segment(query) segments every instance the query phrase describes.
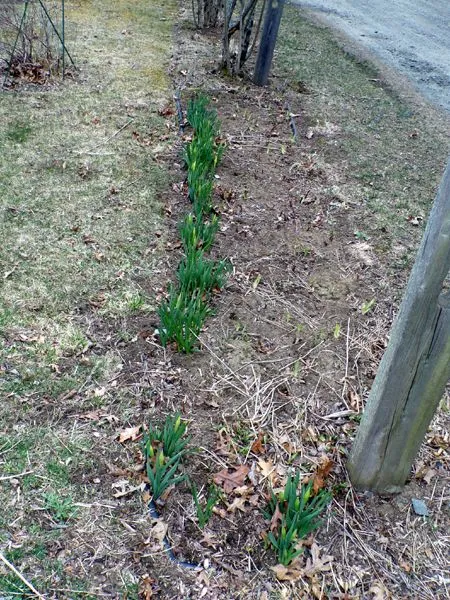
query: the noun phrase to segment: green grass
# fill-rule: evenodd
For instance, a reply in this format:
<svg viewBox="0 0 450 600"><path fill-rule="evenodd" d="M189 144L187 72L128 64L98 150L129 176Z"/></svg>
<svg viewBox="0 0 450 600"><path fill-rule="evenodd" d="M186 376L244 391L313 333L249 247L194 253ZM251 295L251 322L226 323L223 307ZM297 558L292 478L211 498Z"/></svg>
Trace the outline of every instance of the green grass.
<svg viewBox="0 0 450 600"><path fill-rule="evenodd" d="M29 589L18 577L13 574L9 574L4 575L0 575L0 591L4 596L7 600L11 600L13 598L23 598L28 596Z"/></svg>
<svg viewBox="0 0 450 600"><path fill-rule="evenodd" d="M112 488L103 486L104 461L117 459L116 429L128 419L131 403L128 391L107 385L122 371L122 355L106 337L119 329L123 339L133 340L129 319L150 310L152 301L142 286L157 279L155 273L165 241L164 218L158 195L167 182L166 174L151 152L168 133L157 109L169 98L167 71L170 57L175 3L150 0L144 3L71 0L66 2L66 41L80 72L44 88L20 86L2 94L0 105L0 315L0 470L3 476L17 476L0 485L0 541L11 551L15 566L45 594L86 599L96 583L90 572L91 552L118 544L121 525L106 508ZM22 597L22 584L1 571L0 596ZM130 574L130 586L135 585L132 570L122 579L118 574L123 565L110 569L109 584L118 594ZM83 413L106 413L109 419L83 419ZM163 232L153 253L147 253L156 231ZM53 588L76 589L81 593L49 592ZM96 548L80 545L80 539L95 540ZM71 572L70 563L78 563L76 579ZM80 562L87 561L85 577Z"/></svg>
<svg viewBox="0 0 450 600"><path fill-rule="evenodd" d="M16 144L21 144L27 141L32 131L31 125L20 121L16 121L7 127L5 134L6 141Z"/></svg>
<svg viewBox="0 0 450 600"><path fill-rule="evenodd" d="M295 7L287 6L280 31L275 64L277 74L285 78L294 89L300 84L310 92L302 95L302 110L307 116L307 125L330 130L330 124L336 128L336 134L314 136L320 147L316 159L319 163L328 165L327 172L334 170L338 176L329 192L330 196L338 196L341 201L362 207L368 213L363 225L355 219L355 231L366 227L375 249L383 254L399 243L408 247L417 234L406 221L410 215L426 216L428 212L444 167L449 147L448 122L429 109L411 107L388 87L380 84L380 75L372 65L362 62L343 51L328 30L312 23Z"/></svg>
<svg viewBox="0 0 450 600"><path fill-rule="evenodd" d="M78 510L76 506L75 507L71 497L64 497L54 492L49 492L44 495L44 500L45 502L44 507L52 516L57 522L66 522L76 517Z"/></svg>
<svg viewBox="0 0 450 600"><path fill-rule="evenodd" d="M3 94L0 109L0 271L2 278L0 297L0 352L10 367L0 382L2 394L17 396L37 393L55 398L80 385L95 370L95 379L101 380L105 374L103 358L91 356L88 363L71 362L69 358L83 353L90 343L85 324L76 323L74 316L91 308L106 317L127 315L143 309L147 305L136 279L151 279L156 260L145 255L152 232L162 228L161 210L156 196L165 176L152 157L150 148L140 145L132 135L133 131L157 141L163 123L156 110L166 90L167 48L171 37L170 2L162 12L159 3L151 2L137 9L134 2L121 0L112 9L107 2L88 3L74 1L67 4L67 41L81 71L73 81L69 78L45 91L38 88L25 92L19 90ZM158 31L148 35L148 23L158 23ZM133 40L120 32L132 26Z"/></svg>

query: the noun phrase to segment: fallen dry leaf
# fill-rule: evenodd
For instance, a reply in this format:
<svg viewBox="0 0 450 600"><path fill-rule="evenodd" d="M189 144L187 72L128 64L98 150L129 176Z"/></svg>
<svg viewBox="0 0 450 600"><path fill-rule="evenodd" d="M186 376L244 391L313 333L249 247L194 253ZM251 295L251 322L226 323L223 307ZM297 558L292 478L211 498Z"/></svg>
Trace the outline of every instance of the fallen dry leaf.
<svg viewBox="0 0 450 600"><path fill-rule="evenodd" d="M208 588L210 584L210 578L206 570L204 569L199 572L199 573L197 577L197 583L204 586L200 592L198 596L199 600L204 597L208 591Z"/></svg>
<svg viewBox="0 0 450 600"><path fill-rule="evenodd" d="M320 583L314 580L315 581L312 581L310 585L309 590L311 593L313 598L317 600L327 600L327 597L324 592L322 583ZM351 598L346 594L342 596L341 595L341 600L351 600Z"/></svg>
<svg viewBox="0 0 450 600"><path fill-rule="evenodd" d="M256 464L253 460L252 465L252 466L248 474L248 478L253 485L256 486L258 483L258 479L256 475Z"/></svg>
<svg viewBox="0 0 450 600"><path fill-rule="evenodd" d="M243 485L243 486L236 487L234 490L234 494L236 495L243 496L248 496L248 494L252 491L253 491L251 487L247 485Z"/></svg>
<svg viewBox="0 0 450 600"><path fill-rule="evenodd" d="M259 459L258 461L258 465L261 471L262 476L271 480L273 479L273 475L275 468L273 463L270 459L267 461L262 460L264 459Z"/></svg>
<svg viewBox="0 0 450 600"><path fill-rule="evenodd" d="M438 472L431 468L427 470L423 477L423 480L428 484L430 484L431 480L437 473Z"/></svg>
<svg viewBox="0 0 450 600"><path fill-rule="evenodd" d="M154 551L156 552L164 548L164 540L166 536L168 528L168 524L159 518L158 520L155 520L150 530L148 538L144 542L145 545L148 546L150 551Z"/></svg>
<svg viewBox="0 0 450 600"><path fill-rule="evenodd" d="M313 493L316 494L324 487L326 480L330 473L334 465L334 461L325 455L320 458L318 467L313 477Z"/></svg>
<svg viewBox="0 0 450 600"><path fill-rule="evenodd" d="M217 485L221 485L226 493L230 493L236 488L242 486L248 474L250 469L247 465L241 465L234 469L224 469L218 473L214 477L214 481Z"/></svg>
<svg viewBox="0 0 450 600"><path fill-rule="evenodd" d="M280 581L294 581L298 579L302 576L302 570L299 564L299 562L294 560L289 566L285 566L280 564L270 568L275 574L276 578Z"/></svg>
<svg viewBox="0 0 450 600"><path fill-rule="evenodd" d="M265 447L263 444L264 434L263 432L259 432L257 437L255 441L252 444L251 448L251 452L255 454L263 454L265 451Z"/></svg>
<svg viewBox="0 0 450 600"><path fill-rule="evenodd" d="M305 566L302 571L302 575L311 578L317 574L321 572L325 572L331 570L331 563L334 557L330 555L325 555L320 558L320 549L318 545L314 542L311 546L310 553L311 551L311 558L308 558Z"/></svg>
<svg viewBox="0 0 450 600"><path fill-rule="evenodd" d="M213 509L213 513L224 519L228 518L227 517L227 514L225 510L225 509L215 506Z"/></svg>
<svg viewBox="0 0 450 600"><path fill-rule="evenodd" d="M150 501L152 497L152 496L148 490L149 489L145 489L142 494L141 496L142 500L145 504L148 504Z"/></svg>
<svg viewBox="0 0 450 600"><path fill-rule="evenodd" d="M383 583L379 581L375 581L369 589L369 593L373 594L372 600L389 600L391 597L391 595Z"/></svg>
<svg viewBox="0 0 450 600"><path fill-rule="evenodd" d="M241 510L239 511L244 512L246 511L245 506L247 499L244 495L240 497L236 497L230 505L228 505L227 510L229 512L235 512L235 510Z"/></svg>
<svg viewBox="0 0 450 600"><path fill-rule="evenodd" d="M128 440L135 441L141 437L141 425L138 426L126 428L119 433L119 443L123 443Z"/></svg>
<svg viewBox="0 0 450 600"><path fill-rule="evenodd" d="M399 565L404 571L408 573L410 572L412 568L411 564L406 561L402 560L400 560L399 563Z"/></svg>
<svg viewBox="0 0 450 600"><path fill-rule="evenodd" d="M106 462L105 464L108 470L113 476L117 476L121 477L126 476L130 474L128 470L116 466L111 463Z"/></svg>
<svg viewBox="0 0 450 600"><path fill-rule="evenodd" d="M174 109L170 103L163 108L158 110L158 115L166 117L171 116L175 113Z"/></svg>
<svg viewBox="0 0 450 600"><path fill-rule="evenodd" d="M232 454L229 449L230 439L229 435L222 429L218 431L217 437L217 441L215 450L218 455L227 457Z"/></svg>
<svg viewBox="0 0 450 600"><path fill-rule="evenodd" d="M297 451L296 447L292 443L289 436L285 434L279 438L279 443L286 451L289 455L293 454Z"/></svg>
<svg viewBox="0 0 450 600"><path fill-rule="evenodd" d="M416 477L417 479L421 479L427 483L429 485L433 477L437 476L437 471L429 467L423 466L416 472Z"/></svg>
<svg viewBox="0 0 450 600"><path fill-rule="evenodd" d="M274 531L278 529L278 525L282 522L282 513L279 508L278 502L277 502L274 513L271 519L270 527L270 531Z"/></svg>
<svg viewBox="0 0 450 600"><path fill-rule="evenodd" d="M152 578L147 574L142 576L142 578L139 587L139 597L143 600L150 600L154 597L153 592L156 591L156 580Z"/></svg>
<svg viewBox="0 0 450 600"><path fill-rule="evenodd" d="M219 542L214 534L211 533L204 530L202 540L201 538L200 543L206 546L211 548L216 549Z"/></svg>
<svg viewBox="0 0 450 600"><path fill-rule="evenodd" d="M118 490L112 494L116 498L120 498L131 494L137 491L144 491L146 483L142 483L136 486L132 486L128 480L121 480L112 484L112 488Z"/></svg>
<svg viewBox="0 0 450 600"><path fill-rule="evenodd" d="M110 423L117 422L118 418L112 414L108 413L101 409L97 409L77 416L81 420L105 421Z"/></svg>
<svg viewBox="0 0 450 600"><path fill-rule="evenodd" d="M99 388L94 389L93 395L95 396L93 397L101 397L105 396L106 392L106 388L104 386Z"/></svg>
<svg viewBox="0 0 450 600"><path fill-rule="evenodd" d="M356 413L360 413L361 401L360 396L355 392L353 390L349 390L348 395L349 402L351 407Z"/></svg>

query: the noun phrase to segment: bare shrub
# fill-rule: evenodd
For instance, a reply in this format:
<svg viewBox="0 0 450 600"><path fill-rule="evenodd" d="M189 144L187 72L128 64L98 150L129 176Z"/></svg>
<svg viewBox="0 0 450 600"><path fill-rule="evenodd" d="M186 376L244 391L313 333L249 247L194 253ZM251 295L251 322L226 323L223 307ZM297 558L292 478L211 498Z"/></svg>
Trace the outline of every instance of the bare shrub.
<svg viewBox="0 0 450 600"><path fill-rule="evenodd" d="M203 28L216 27L222 23L224 28L223 35L222 63L225 70L231 75L240 74L245 63L251 55L255 47L259 32L264 11L266 0L192 0L192 10L195 27Z"/></svg>
<svg viewBox="0 0 450 600"><path fill-rule="evenodd" d="M244 64L250 57L255 47L259 32L266 2L266 0L226 0L225 7L223 45L223 66L229 74L235 75L241 73Z"/></svg>
<svg viewBox="0 0 450 600"><path fill-rule="evenodd" d="M38 0L0 0L0 69L5 72L9 71L10 77L22 77L36 82L40 82L59 70L61 50L61 44L44 9ZM47 2L47 9L54 23L60 20L60 11L59 4L52 5Z"/></svg>
<svg viewBox="0 0 450 600"><path fill-rule="evenodd" d="M192 7L194 22L197 27L202 28L216 27L219 24L220 18L223 12L224 0L192 0Z"/></svg>

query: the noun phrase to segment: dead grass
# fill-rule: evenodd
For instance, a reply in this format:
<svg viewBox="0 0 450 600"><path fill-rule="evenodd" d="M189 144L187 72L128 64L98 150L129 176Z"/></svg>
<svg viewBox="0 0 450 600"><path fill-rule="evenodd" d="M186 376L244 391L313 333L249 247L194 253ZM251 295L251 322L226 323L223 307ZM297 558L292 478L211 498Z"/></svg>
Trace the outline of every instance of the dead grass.
<svg viewBox="0 0 450 600"><path fill-rule="evenodd" d="M0 105L0 162L1 232L0 267L3 283L0 297L1 361L0 365L1 407L0 457L2 474L12 477L0 483L2 504L0 532L2 551L50 597L89 597L101 585L94 572L76 563L84 552L107 570L118 566L116 574L105 577L108 589L136 598L137 581L134 574L121 568L121 552L106 559L113 550L108 539L118 539L124 527L119 523L120 512L92 480L102 476L98 458L115 452L112 437L123 401L121 419L127 419L127 394L122 393L111 416L108 410L113 397L105 391L104 382L113 382L122 368L121 352L98 339L95 324L116 318L117 335L129 340L127 317L148 311L150 301L148 292L164 240L162 209L157 193L166 177L157 159L166 135L163 122L157 113L170 94L167 74L174 4L150 2L138 7L135 2L66 2L66 41L79 70L62 82L56 79L43 87L22 84L2 94ZM12 574L1 570L0 590L15 597L23 587ZM89 418L79 421L74 415L100 409L106 430L97 436ZM93 545L95 523L104 525L106 541Z"/></svg>
<svg viewBox="0 0 450 600"><path fill-rule="evenodd" d="M294 7L288 7L280 32L281 43L277 53L277 75L288 88L302 91L302 114L299 128L315 138L316 160L330 169L338 161L339 169L328 193L349 207L362 206L373 216L365 222L354 222L355 229L372 238L372 245L380 252L396 250L400 260L411 255L410 239L416 239L411 224L416 217L423 223L427 217L431 199L442 174L449 148L448 120L432 108L405 101L400 92L386 84L382 74L371 65L343 52L328 30L310 22Z"/></svg>

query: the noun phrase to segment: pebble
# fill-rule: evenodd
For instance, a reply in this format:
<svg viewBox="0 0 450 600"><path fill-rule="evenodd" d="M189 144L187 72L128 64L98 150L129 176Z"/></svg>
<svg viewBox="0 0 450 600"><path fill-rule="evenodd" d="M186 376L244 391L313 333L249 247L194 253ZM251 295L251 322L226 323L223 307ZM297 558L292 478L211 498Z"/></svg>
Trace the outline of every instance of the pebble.
<svg viewBox="0 0 450 600"><path fill-rule="evenodd" d="M427 507L425 503L422 500L413 498L411 501L413 509L415 513L416 514L420 516L429 516L429 512Z"/></svg>

